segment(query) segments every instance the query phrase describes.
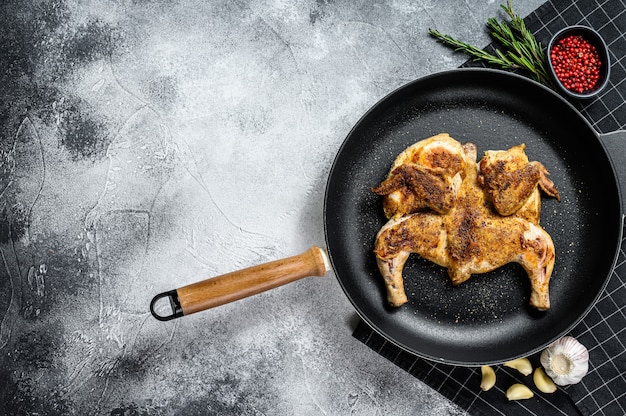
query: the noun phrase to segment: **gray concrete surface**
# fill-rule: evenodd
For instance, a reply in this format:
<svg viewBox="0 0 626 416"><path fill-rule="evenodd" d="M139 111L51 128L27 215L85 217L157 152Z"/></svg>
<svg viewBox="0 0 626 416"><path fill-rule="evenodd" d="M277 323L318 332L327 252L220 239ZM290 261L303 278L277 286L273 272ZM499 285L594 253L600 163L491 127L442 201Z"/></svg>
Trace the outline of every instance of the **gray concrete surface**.
<svg viewBox="0 0 626 416"><path fill-rule="evenodd" d="M325 278L310 278L234 303L163 324L148 313L148 302L157 293L240 268L296 254L313 245L324 245L323 192L333 158L350 128L371 105L400 85L427 74L457 67L467 59L436 43L427 33L429 26L484 47L489 41L483 25L489 16L502 16L497 0L273 1L46 0L42 1L4 1L0 7L1 114L0 173L0 414L65 415L462 415L462 411L431 389L366 348L350 336L357 316L331 271ZM543 2L537 0L515 2L517 12L525 16Z"/></svg>

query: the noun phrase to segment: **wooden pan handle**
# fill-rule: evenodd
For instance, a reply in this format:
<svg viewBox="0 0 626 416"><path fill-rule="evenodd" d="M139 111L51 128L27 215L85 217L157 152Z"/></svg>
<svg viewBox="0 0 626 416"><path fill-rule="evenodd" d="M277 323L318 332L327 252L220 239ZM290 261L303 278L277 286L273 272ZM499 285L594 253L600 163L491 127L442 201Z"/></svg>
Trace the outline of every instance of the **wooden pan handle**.
<svg viewBox="0 0 626 416"><path fill-rule="evenodd" d="M324 276L330 268L328 257L324 250L318 247L313 247L302 254L232 272L195 283L156 295L151 302L150 309L153 316L160 320L169 320L218 306L260 293L308 276ZM163 298L169 298L172 315L162 315L155 310L156 303Z"/></svg>

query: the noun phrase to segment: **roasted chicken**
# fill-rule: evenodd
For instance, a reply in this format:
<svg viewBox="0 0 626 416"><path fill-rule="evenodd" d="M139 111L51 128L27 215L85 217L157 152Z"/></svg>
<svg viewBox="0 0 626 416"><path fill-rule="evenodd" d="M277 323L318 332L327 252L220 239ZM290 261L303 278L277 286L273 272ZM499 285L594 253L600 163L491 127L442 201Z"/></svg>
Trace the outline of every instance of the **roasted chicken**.
<svg viewBox="0 0 626 416"><path fill-rule="evenodd" d="M412 252L447 269L453 285L459 285L475 274L486 273L511 262L518 262L527 272L531 285L530 304L540 310L547 310L550 306L548 287L555 260L554 246L550 235L539 225L540 205L539 187L555 198L559 198L558 190L547 177L548 171L539 162L529 162L524 152L524 145L516 146L506 151L487 152L478 165L476 161L476 147L470 143L462 145L446 135L439 135L426 140L427 145L416 144L407 149L402 157L406 163L394 164L387 179L372 191L385 195L384 208L389 220L377 234L374 251L379 269L385 281L389 304L399 306L407 302L402 273L405 262ZM428 169L434 170L432 182L438 184L436 192L446 194L450 205L438 205L422 199L422 184L416 184ZM439 159L440 154L446 160L456 161L434 166L430 161ZM410 170L423 171L414 177L405 177ZM414 150L420 157L410 157ZM411 169L401 169L402 164Z"/></svg>

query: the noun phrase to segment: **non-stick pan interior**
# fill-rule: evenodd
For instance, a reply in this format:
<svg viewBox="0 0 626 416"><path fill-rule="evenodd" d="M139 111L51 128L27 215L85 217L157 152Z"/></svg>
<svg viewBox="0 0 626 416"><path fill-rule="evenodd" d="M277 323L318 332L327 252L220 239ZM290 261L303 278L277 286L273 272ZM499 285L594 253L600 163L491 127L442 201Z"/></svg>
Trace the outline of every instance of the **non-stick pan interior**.
<svg viewBox="0 0 626 416"><path fill-rule="evenodd" d="M501 362L537 351L568 331L583 317L598 297L613 267L621 236L621 212L616 180L606 155L594 131L572 106L549 90L523 77L496 70L465 69L435 74L408 84L378 102L354 127L339 151L330 174L326 193L325 220L327 243L334 270L344 291L362 318L390 341L423 357L452 364L473 365ZM561 194L561 202L543 196L541 224L553 238L556 250L556 262L550 285L551 310L541 313L528 306L531 285L525 272L518 264L510 264L490 273L475 276L458 287L452 287L446 270L412 254L404 269L405 287L410 302L397 309L387 306L384 286L372 251L376 234L385 221L380 198L369 190L384 179L394 158L411 143L445 131L458 141L476 143L479 159L485 150L500 150L525 142L529 160L538 160L546 166Z"/></svg>

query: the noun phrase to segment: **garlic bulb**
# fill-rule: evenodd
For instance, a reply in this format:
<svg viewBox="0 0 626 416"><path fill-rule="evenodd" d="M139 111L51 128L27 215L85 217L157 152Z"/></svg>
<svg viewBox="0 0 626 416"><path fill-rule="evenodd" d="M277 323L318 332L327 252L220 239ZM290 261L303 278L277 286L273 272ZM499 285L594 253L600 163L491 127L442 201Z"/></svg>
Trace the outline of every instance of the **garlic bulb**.
<svg viewBox="0 0 626 416"><path fill-rule="evenodd" d="M589 357L588 350L579 342L574 338L570 336L565 336L553 343L543 351L540 357L540 361L546 372L557 385L563 386L577 383L588 373L588 363Z"/></svg>

